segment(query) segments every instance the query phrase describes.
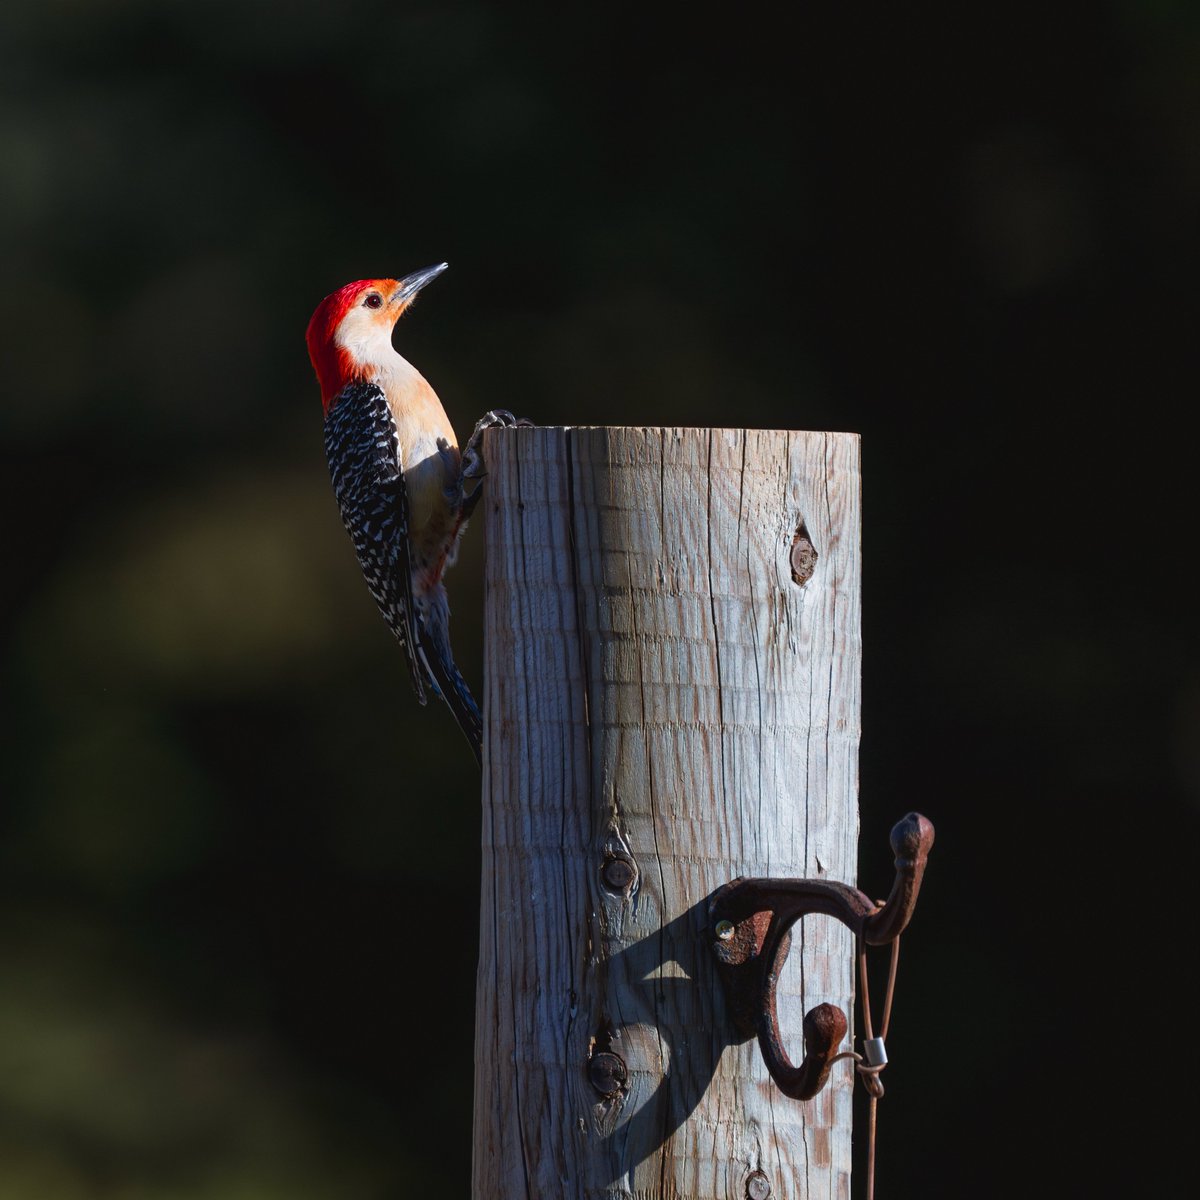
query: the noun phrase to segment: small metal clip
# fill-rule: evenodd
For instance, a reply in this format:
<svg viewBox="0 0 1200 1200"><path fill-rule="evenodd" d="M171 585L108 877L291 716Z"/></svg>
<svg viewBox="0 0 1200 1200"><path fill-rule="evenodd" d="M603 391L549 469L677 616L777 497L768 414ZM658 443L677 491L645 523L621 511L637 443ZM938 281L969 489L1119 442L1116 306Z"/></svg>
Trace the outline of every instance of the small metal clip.
<svg viewBox="0 0 1200 1200"><path fill-rule="evenodd" d="M864 1059L869 1067L882 1067L887 1065L888 1059L885 1043L882 1037L863 1038Z"/></svg>

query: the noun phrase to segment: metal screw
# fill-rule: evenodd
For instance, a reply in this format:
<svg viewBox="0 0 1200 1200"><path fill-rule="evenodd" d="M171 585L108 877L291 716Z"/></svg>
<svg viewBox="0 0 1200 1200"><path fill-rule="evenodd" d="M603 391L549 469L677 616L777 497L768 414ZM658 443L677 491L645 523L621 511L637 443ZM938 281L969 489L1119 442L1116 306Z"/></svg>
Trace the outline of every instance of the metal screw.
<svg viewBox="0 0 1200 1200"><path fill-rule="evenodd" d="M636 877L637 871L633 863L626 858L613 856L607 859L602 868L602 878L605 885L611 890L619 892L624 891L631 887Z"/></svg>
<svg viewBox="0 0 1200 1200"><path fill-rule="evenodd" d="M771 1194L771 1187L767 1176L761 1171L756 1170L748 1177L745 1190L748 1200L768 1200Z"/></svg>
<svg viewBox="0 0 1200 1200"><path fill-rule="evenodd" d="M606 1097L613 1097L620 1093L627 1079L627 1071L626 1064L620 1056L612 1052L604 1051L592 1055L588 1063L588 1074L590 1083L597 1092Z"/></svg>
<svg viewBox="0 0 1200 1200"><path fill-rule="evenodd" d="M723 940L728 940L732 938L734 934L735 927L732 921L724 919L716 923L715 930L717 937Z"/></svg>

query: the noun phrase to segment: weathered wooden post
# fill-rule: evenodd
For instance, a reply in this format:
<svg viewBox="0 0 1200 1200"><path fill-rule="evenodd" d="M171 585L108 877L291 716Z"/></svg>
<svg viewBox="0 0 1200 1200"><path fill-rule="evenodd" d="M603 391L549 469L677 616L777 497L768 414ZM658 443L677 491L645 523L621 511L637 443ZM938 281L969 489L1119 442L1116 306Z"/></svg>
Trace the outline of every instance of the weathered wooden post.
<svg viewBox="0 0 1200 1200"><path fill-rule="evenodd" d="M713 893L736 876L800 876L854 882L860 695L860 564L858 438L845 433L633 428L540 428L490 431L486 441L487 638L481 950L477 999L474 1193L475 1200L616 1200L754 1200L849 1196L852 1066L839 1062L826 1089L808 1103L787 1099L774 1087L755 1043L733 1028L712 961L708 905ZM848 930L830 919L800 924L778 992L780 1026L800 1059L802 1014L823 1001L851 1011L853 948Z"/></svg>

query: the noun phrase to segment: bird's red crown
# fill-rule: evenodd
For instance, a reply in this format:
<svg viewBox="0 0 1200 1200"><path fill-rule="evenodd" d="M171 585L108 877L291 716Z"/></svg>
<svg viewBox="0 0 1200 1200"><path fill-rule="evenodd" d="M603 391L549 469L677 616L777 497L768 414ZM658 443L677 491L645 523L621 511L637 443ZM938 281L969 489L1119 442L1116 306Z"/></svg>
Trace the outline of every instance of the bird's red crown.
<svg viewBox="0 0 1200 1200"><path fill-rule="evenodd" d="M337 344L336 333L346 315L357 303L367 289L395 283L390 280L359 280L344 285L323 299L314 312L307 327L306 340L311 361L321 388L323 406L327 412L333 400L346 385L361 374L361 368L349 350Z"/></svg>

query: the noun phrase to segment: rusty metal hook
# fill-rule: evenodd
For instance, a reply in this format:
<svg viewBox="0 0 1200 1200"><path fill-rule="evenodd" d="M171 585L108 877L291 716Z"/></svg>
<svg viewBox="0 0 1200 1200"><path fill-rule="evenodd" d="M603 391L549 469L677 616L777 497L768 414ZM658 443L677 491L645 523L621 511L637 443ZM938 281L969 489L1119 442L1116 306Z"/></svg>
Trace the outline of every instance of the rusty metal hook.
<svg viewBox="0 0 1200 1200"><path fill-rule="evenodd" d="M833 1004L819 1004L803 1018L805 1057L799 1066L794 1066L784 1046L778 1023L776 988L791 945L791 927L805 915L822 914L843 922L863 944L883 945L896 939L911 920L934 835L933 824L918 813L909 813L890 832L897 873L887 901L878 905L851 885L820 879L739 878L717 890L710 903L712 945L732 1021L745 1038L757 1034L764 1061L778 1086L789 1097L807 1101L823 1088L848 1027L847 1017Z"/></svg>

